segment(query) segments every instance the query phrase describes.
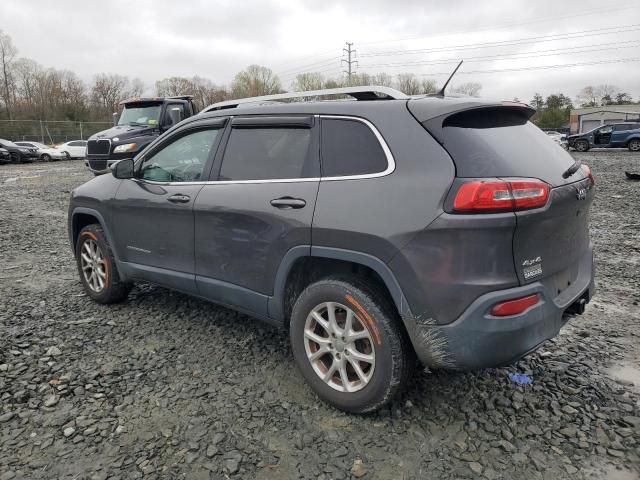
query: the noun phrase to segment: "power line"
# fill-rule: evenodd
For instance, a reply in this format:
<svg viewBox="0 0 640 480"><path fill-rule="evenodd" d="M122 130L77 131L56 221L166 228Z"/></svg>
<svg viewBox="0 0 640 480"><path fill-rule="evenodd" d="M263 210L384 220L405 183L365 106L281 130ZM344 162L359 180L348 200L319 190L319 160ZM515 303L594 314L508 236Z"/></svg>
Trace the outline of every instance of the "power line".
<svg viewBox="0 0 640 480"><path fill-rule="evenodd" d="M542 70L586 66L606 64L624 63L635 62L640 62L640 57L636 57L634 58L628 58L608 60L562 64L525 67L500 69L465 71L459 71L456 75L473 74L501 73L536 70ZM421 73L420 76L435 76L450 75L450 72L439 72L435 73Z"/></svg>
<svg viewBox="0 0 640 480"><path fill-rule="evenodd" d="M428 53L485 48L499 47L559 40L566 40L576 38L580 38L603 35L625 33L640 30L640 24L632 24L616 27L611 27L571 32L560 34L532 37L527 37L513 40L457 45L449 47L443 47L420 49L391 51L367 53L362 54L361 57L385 56ZM605 30L617 30L615 31L603 31Z"/></svg>
<svg viewBox="0 0 640 480"><path fill-rule="evenodd" d="M555 49L543 50L520 53L481 56L464 58L465 63L474 63L490 61L509 60L515 60L558 55L558 53L567 53L567 48L557 48ZM571 55L594 52L616 50L635 47L640 43L640 41L626 41L622 42L613 42L590 45L571 50ZM418 66L424 66L448 64L459 61L460 57L426 61L368 64L362 65L362 68L392 68ZM592 47L608 47L606 48L590 48Z"/></svg>
<svg viewBox="0 0 640 480"><path fill-rule="evenodd" d="M562 15L547 16L522 22L511 23L471 30L445 32L437 35L424 36L418 35L411 36L394 39L380 40L368 42L358 42L362 45L369 45L385 43L391 43L410 40L423 39L429 39L460 34L477 33L475 32L492 31L517 26L529 25L534 23L554 21L569 18L573 18L598 14L602 14L602 8L596 8L588 10ZM617 8L607 8L607 14L624 10L640 8L640 5L629 5Z"/></svg>
<svg viewBox="0 0 640 480"><path fill-rule="evenodd" d="M341 59L341 55L336 57L334 57L316 62L310 64L284 70L276 73L279 75L283 75L285 76L292 72L300 73L306 70L310 67L317 66L322 66L334 62Z"/></svg>
<svg viewBox="0 0 640 480"><path fill-rule="evenodd" d="M503 29L515 26L527 25L541 22L545 22L586 16L603 13L601 8L596 8L567 14L542 17L522 22L518 22L471 30L459 31L451 31L436 35L426 36L417 35L393 39L381 40L366 42L360 42L361 45L369 45L391 43L402 41L421 39L429 39L465 33L471 33ZM296 67L290 67L290 65L296 65L309 59L316 59L327 55L336 51L332 49L303 56L274 66L277 68L283 68L282 72L286 72L291 70L307 68L304 65ZM640 8L640 5L630 5L616 8L607 8L607 14L615 12L632 9Z"/></svg>

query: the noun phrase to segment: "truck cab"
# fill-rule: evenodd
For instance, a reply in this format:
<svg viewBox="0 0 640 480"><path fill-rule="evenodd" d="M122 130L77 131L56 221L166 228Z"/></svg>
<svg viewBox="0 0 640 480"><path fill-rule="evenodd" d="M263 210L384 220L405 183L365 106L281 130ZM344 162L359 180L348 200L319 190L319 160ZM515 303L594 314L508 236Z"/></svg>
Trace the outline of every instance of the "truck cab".
<svg viewBox="0 0 640 480"><path fill-rule="evenodd" d="M111 165L120 160L133 157L156 138L170 128L184 119L192 116L197 113L192 96L177 96L175 97L156 97L134 98L128 99L120 103L122 109L119 116L114 113L114 126L110 129L99 132L90 137L87 144L86 166L97 176L108 172Z"/></svg>

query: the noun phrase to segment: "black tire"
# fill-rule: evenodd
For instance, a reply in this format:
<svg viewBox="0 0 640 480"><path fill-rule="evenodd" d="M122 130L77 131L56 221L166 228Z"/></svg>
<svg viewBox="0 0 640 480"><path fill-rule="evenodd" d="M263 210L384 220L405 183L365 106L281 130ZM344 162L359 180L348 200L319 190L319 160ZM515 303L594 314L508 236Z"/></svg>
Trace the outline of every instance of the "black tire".
<svg viewBox="0 0 640 480"><path fill-rule="evenodd" d="M86 294L98 303L104 304L117 303L126 299L133 285L132 283L122 281L119 277L113 254L103 230L99 224L92 224L83 228L79 234L76 243L76 260L80 279ZM84 274L81 262L81 254L84 245L88 240L93 240L98 246L104 258L104 269L106 272L106 277L103 289L98 292L91 288Z"/></svg>
<svg viewBox="0 0 640 480"><path fill-rule="evenodd" d="M589 151L590 147L589 143L585 140L577 140L574 144L574 149L579 152L584 152Z"/></svg>
<svg viewBox="0 0 640 480"><path fill-rule="evenodd" d="M46 153L41 155L41 160L45 162L47 162L51 161L51 157L50 155Z"/></svg>
<svg viewBox="0 0 640 480"><path fill-rule="evenodd" d="M640 150L640 139L634 138L628 142L628 149L631 151L635 152L639 152Z"/></svg>
<svg viewBox="0 0 640 480"><path fill-rule="evenodd" d="M11 159L11 163L20 163L20 161L21 157L19 153L13 152L10 153Z"/></svg>
<svg viewBox="0 0 640 480"><path fill-rule="evenodd" d="M341 410L353 413L365 413L375 411L389 402L397 393L403 389L409 377L409 371L415 364L415 354L399 317L395 309L375 284L361 277L333 277L321 280L308 286L297 299L293 308L290 321L290 339L295 360L305 379L321 399ZM306 354L304 331L307 318L315 307L325 302L336 302L348 307L359 317L364 318L366 322L361 322L374 340L371 345L375 358L375 367L367 384L359 390L352 392L343 392L330 387L316 372Z"/></svg>
<svg viewBox="0 0 640 480"><path fill-rule="evenodd" d="M69 153L69 152L64 151L61 153L64 153L66 157L66 160L70 160L71 158L70 154Z"/></svg>

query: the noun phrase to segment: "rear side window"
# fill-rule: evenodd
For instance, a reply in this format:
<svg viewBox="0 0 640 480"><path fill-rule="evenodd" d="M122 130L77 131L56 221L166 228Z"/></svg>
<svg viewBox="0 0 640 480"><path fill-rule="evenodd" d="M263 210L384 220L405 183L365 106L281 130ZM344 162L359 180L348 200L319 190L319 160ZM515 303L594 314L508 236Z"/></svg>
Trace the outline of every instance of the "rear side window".
<svg viewBox="0 0 640 480"><path fill-rule="evenodd" d="M331 177L357 175L372 174L385 171L388 166L387 158L378 139L369 126L362 122L355 120L322 118L322 140L321 144L322 170L323 177Z"/></svg>
<svg viewBox="0 0 640 480"><path fill-rule="evenodd" d="M561 174L573 163L572 157L537 127L528 120L528 115L516 109L500 107L467 110L447 117L442 124L442 135L443 145L454 161L458 177L524 177L537 178L554 185L566 183Z"/></svg>
<svg viewBox="0 0 640 480"><path fill-rule="evenodd" d="M270 127L268 128L233 128L225 151L220 173L220 180L234 181L245 180L287 179L318 177L318 171L317 156L312 153L312 130L308 128L292 128Z"/></svg>

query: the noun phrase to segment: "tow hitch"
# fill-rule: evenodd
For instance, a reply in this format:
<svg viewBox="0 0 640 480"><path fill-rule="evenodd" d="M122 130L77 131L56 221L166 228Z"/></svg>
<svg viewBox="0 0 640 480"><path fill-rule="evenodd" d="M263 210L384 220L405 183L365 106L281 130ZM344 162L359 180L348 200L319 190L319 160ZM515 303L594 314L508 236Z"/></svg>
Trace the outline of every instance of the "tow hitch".
<svg viewBox="0 0 640 480"><path fill-rule="evenodd" d="M565 310L565 314L574 315L581 315L584 313L586 305L587 302L585 298L581 298L577 300Z"/></svg>

